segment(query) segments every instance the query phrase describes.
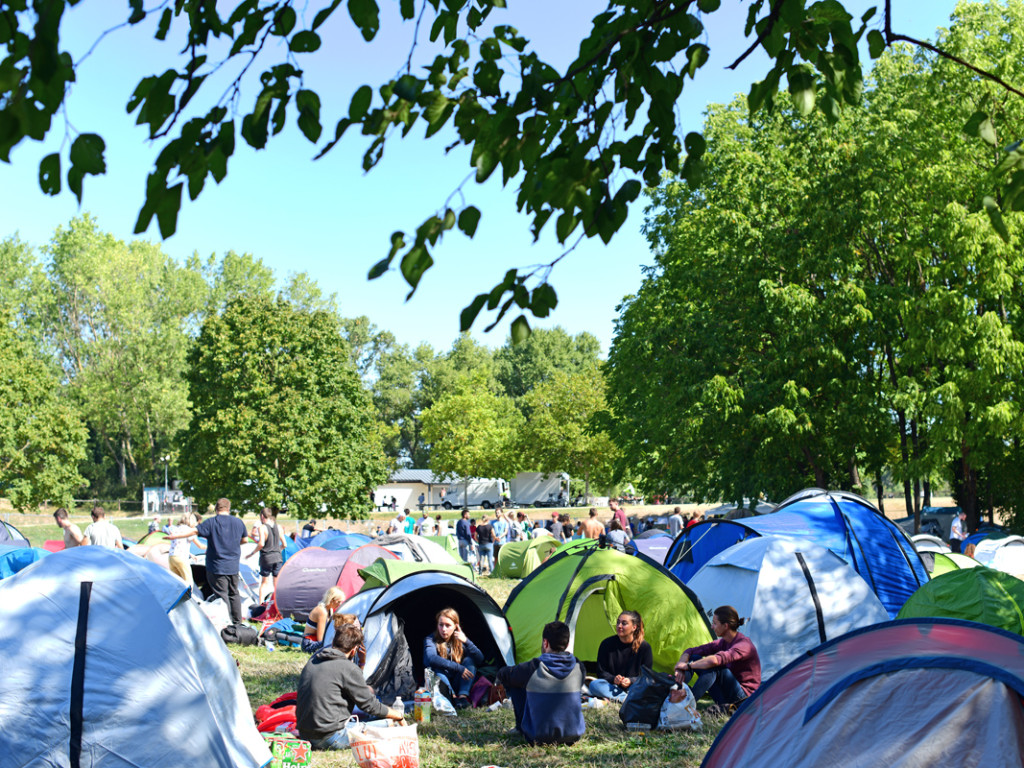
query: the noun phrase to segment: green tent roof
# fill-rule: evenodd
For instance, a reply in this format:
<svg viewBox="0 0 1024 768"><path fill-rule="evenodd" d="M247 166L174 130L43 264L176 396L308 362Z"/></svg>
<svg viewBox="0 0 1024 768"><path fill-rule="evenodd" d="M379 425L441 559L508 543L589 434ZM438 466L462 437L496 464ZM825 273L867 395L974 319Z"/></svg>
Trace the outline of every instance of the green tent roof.
<svg viewBox="0 0 1024 768"><path fill-rule="evenodd" d="M494 576L502 578L523 578L535 570L559 547L559 543L553 537L543 536L535 539L512 542L502 545L499 552Z"/></svg>
<svg viewBox="0 0 1024 768"><path fill-rule="evenodd" d="M968 569L978 567L982 565L969 556L957 553L934 553L934 565L930 576L934 578L942 574L962 569Z"/></svg>
<svg viewBox="0 0 1024 768"><path fill-rule="evenodd" d="M428 563L387 559L381 558L376 560L368 566L359 570L359 574L364 578L365 582L360 591L386 586L411 573L426 571L441 571L453 573L475 582L473 570L467 563Z"/></svg>
<svg viewBox="0 0 1024 768"><path fill-rule="evenodd" d="M941 617L964 619L1024 635L1024 582L1014 576L982 566L974 568L960 569L942 574L923 585L910 597L898 614L897 619L910 618Z"/></svg>
<svg viewBox="0 0 1024 768"><path fill-rule="evenodd" d="M611 548L599 548L595 540L579 540L555 553L540 567L524 579L511 593L504 609L516 642L516 661L522 662L540 654L543 626L553 620L567 621L573 632L573 652L582 661L596 661L599 642L614 634L615 620L623 610L635 610L641 614L646 630L646 639L652 647L655 669L667 672L673 668L683 650L713 640L712 632L697 597L661 565L642 555L628 555Z"/></svg>

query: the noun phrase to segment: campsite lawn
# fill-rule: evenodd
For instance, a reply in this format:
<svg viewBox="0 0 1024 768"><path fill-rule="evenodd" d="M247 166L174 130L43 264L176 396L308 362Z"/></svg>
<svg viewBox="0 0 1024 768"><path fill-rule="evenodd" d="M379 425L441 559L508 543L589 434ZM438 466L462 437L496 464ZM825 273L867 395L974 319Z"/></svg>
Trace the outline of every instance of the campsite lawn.
<svg viewBox="0 0 1024 768"><path fill-rule="evenodd" d="M724 721L706 717L703 731L696 733L655 733L640 735L626 732L618 716L618 706L611 705L595 710L585 710L587 734L573 747L529 747L520 736L507 734L514 722L512 710L466 710L457 717L435 717L432 723L419 727L421 767L426 768L477 768L493 765L509 768L564 767L586 765L595 768L697 768ZM232 646L231 650L238 661L253 709L283 693L296 689L299 675L308 656L297 650L278 650L271 653L260 647L244 648ZM357 765L348 750L341 752L315 752L311 764L317 768L350 767Z"/></svg>
<svg viewBox="0 0 1024 768"><path fill-rule="evenodd" d="M655 733L640 735L626 732L619 719L617 705L610 705L600 709L585 711L587 734L573 747L529 747L520 736L507 734L514 723L512 710L465 710L456 717L435 717L433 722L419 728L421 767L426 768L477 768L493 765L509 768L564 767L585 765L597 768L697 768L724 722L704 716L704 730L697 733ZM279 649L271 653L261 647L230 647L238 662L253 710L282 694L296 689L300 672L308 656L299 650ZM317 768L353 767L357 764L347 749L343 752L315 752L311 764ZM478 582L502 607L518 579L492 579L485 577Z"/></svg>

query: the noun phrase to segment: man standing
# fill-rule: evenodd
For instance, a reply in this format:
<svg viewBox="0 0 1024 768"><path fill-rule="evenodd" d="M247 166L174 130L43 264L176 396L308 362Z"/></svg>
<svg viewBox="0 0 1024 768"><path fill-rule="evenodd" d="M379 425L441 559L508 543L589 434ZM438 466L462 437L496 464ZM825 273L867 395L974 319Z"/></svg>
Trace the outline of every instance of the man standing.
<svg viewBox="0 0 1024 768"><path fill-rule="evenodd" d="M957 552L962 552L962 542L967 538L966 519L966 512L961 509L953 519L949 538L952 551Z"/></svg>
<svg viewBox="0 0 1024 768"><path fill-rule="evenodd" d="M99 506L95 506L91 512L93 523L86 528L84 536L86 544L101 546L112 549L124 549L120 532L116 526L105 520L105 510Z"/></svg>
<svg viewBox="0 0 1024 768"><path fill-rule="evenodd" d="M363 640L363 632L355 624L346 624L336 631L331 647L320 650L307 661L301 673L296 696L296 724L301 738L309 741L313 749L320 750L348 749L349 745L345 726L357 706L372 718L402 720L405 713L386 706L376 699L374 693L366 683L362 672L352 659Z"/></svg>
<svg viewBox="0 0 1024 768"><path fill-rule="evenodd" d="M392 519L388 526L387 533L390 535L403 533L404 529L405 517L404 513L399 513L396 517Z"/></svg>
<svg viewBox="0 0 1024 768"><path fill-rule="evenodd" d="M472 546L472 535L469 518L469 508L463 508L460 519L456 524L456 535L460 557L466 562L469 562L469 556Z"/></svg>
<svg viewBox="0 0 1024 768"><path fill-rule="evenodd" d="M580 692L585 680L584 665L566 650L570 639L570 629L564 622L556 621L545 625L542 636L542 655L516 666L502 668L497 675L497 682L505 687L513 703L517 731L522 733L529 744L573 744L585 733L585 726L582 712Z"/></svg>
<svg viewBox="0 0 1024 768"><path fill-rule="evenodd" d="M672 515L668 517L669 533L673 539L677 537L681 531L685 523L681 515L681 510L678 506L674 508Z"/></svg>
<svg viewBox="0 0 1024 768"><path fill-rule="evenodd" d="M421 514L421 518L416 523L414 531L417 535L426 536L431 536L436 534L436 524L433 518L429 515L428 511L424 509Z"/></svg>
<svg viewBox="0 0 1024 768"><path fill-rule="evenodd" d="M418 497L418 506L421 511L425 510L425 506L426 498L425 493L421 492Z"/></svg>
<svg viewBox="0 0 1024 768"><path fill-rule="evenodd" d="M597 518L597 509L591 508L587 519L581 522L580 526L580 530L582 538L599 539L605 532L604 526Z"/></svg>
<svg viewBox="0 0 1024 768"><path fill-rule="evenodd" d="M613 516L619 521L623 531L630 532L631 529L627 519L625 513L620 504L617 500L613 499L608 503L613 513Z"/></svg>
<svg viewBox="0 0 1024 768"><path fill-rule="evenodd" d="M478 573L482 575L485 562L487 565L488 573L493 574L494 568L494 546L495 538L493 528L485 512L482 516L481 523L477 526L476 531L477 541L479 549L478 566Z"/></svg>
<svg viewBox="0 0 1024 768"><path fill-rule="evenodd" d="M261 605L276 589L276 583L283 564L284 539L285 534L277 522L278 509L265 507L261 510L257 532L257 546L255 551L259 553L259 564L261 579L259 598Z"/></svg>
<svg viewBox="0 0 1024 768"><path fill-rule="evenodd" d="M205 519L196 527L167 537L169 539L187 538L192 535L199 535L207 540L206 569L208 582L213 593L228 605L232 621L240 624L242 620L238 582L241 552L241 545L248 537L245 525L240 519L231 515L229 499L221 498L216 502L214 515Z"/></svg>
<svg viewBox="0 0 1024 768"><path fill-rule="evenodd" d="M57 509L54 513L54 518L57 525L62 529L65 549L75 547L87 543L83 534L79 527L69 520L67 509L62 507Z"/></svg>
<svg viewBox="0 0 1024 768"><path fill-rule="evenodd" d="M552 512L551 515L552 519L549 528L552 535L556 541L561 542L565 540L564 532L564 528L559 515L557 512Z"/></svg>
<svg viewBox="0 0 1024 768"><path fill-rule="evenodd" d="M407 535L412 535L414 531L415 522L412 518L411 512L409 509L405 509L403 513L404 517L403 524L403 530L401 531Z"/></svg>

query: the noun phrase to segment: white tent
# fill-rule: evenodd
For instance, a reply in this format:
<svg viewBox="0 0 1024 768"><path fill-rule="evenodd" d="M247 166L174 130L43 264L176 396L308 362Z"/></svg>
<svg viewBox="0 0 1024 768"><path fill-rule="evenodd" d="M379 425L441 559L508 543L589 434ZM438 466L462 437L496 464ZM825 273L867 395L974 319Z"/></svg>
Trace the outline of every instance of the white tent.
<svg viewBox="0 0 1024 768"><path fill-rule="evenodd" d="M126 768L130 766L259 768L272 758L254 725L246 692L233 658L180 581L154 563L122 552L98 547L78 547L50 555L0 583L0 715L5 741L1 764L6 768Z"/></svg>
<svg viewBox="0 0 1024 768"><path fill-rule="evenodd" d="M450 564L459 562L439 544L425 537L417 535L392 534L375 538L372 543L376 544L394 553L401 559L407 561Z"/></svg>
<svg viewBox="0 0 1024 768"><path fill-rule="evenodd" d="M1024 537L1012 535L997 539L985 539L979 542L976 546L974 557L981 564L1013 575L1024 576Z"/></svg>
<svg viewBox="0 0 1024 768"><path fill-rule="evenodd" d="M841 558L823 547L804 540L799 541L773 536L764 536L747 540L724 550L702 567L687 583L708 611L723 605L733 605L746 622L740 631L750 637L758 651L764 681L799 655L821 643L857 628L888 620L888 614L867 583Z"/></svg>
<svg viewBox="0 0 1024 768"><path fill-rule="evenodd" d="M918 553L926 552L941 553L948 553L952 550L941 538L928 534L918 534L911 537L914 546Z"/></svg>

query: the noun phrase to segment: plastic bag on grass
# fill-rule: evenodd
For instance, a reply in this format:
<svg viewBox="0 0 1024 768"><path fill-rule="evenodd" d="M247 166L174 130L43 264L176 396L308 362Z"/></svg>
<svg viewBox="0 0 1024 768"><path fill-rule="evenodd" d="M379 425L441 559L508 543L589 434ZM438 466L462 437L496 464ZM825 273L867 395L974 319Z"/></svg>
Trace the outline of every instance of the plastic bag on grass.
<svg viewBox="0 0 1024 768"><path fill-rule="evenodd" d="M695 698L687 685L683 684L681 688L671 690L662 707L657 728L665 730L687 730L696 731L702 729L702 721L698 713Z"/></svg>
<svg viewBox="0 0 1024 768"><path fill-rule="evenodd" d="M347 729L349 742L354 757L360 768L419 768L419 751L417 729L416 725L388 727L380 727L370 724L360 724Z"/></svg>
<svg viewBox="0 0 1024 768"><path fill-rule="evenodd" d="M654 671L644 665L640 675L630 686L619 713L620 718L627 728L635 724L640 724L649 728L657 727L663 703L670 690L675 684L675 679L670 675Z"/></svg>

